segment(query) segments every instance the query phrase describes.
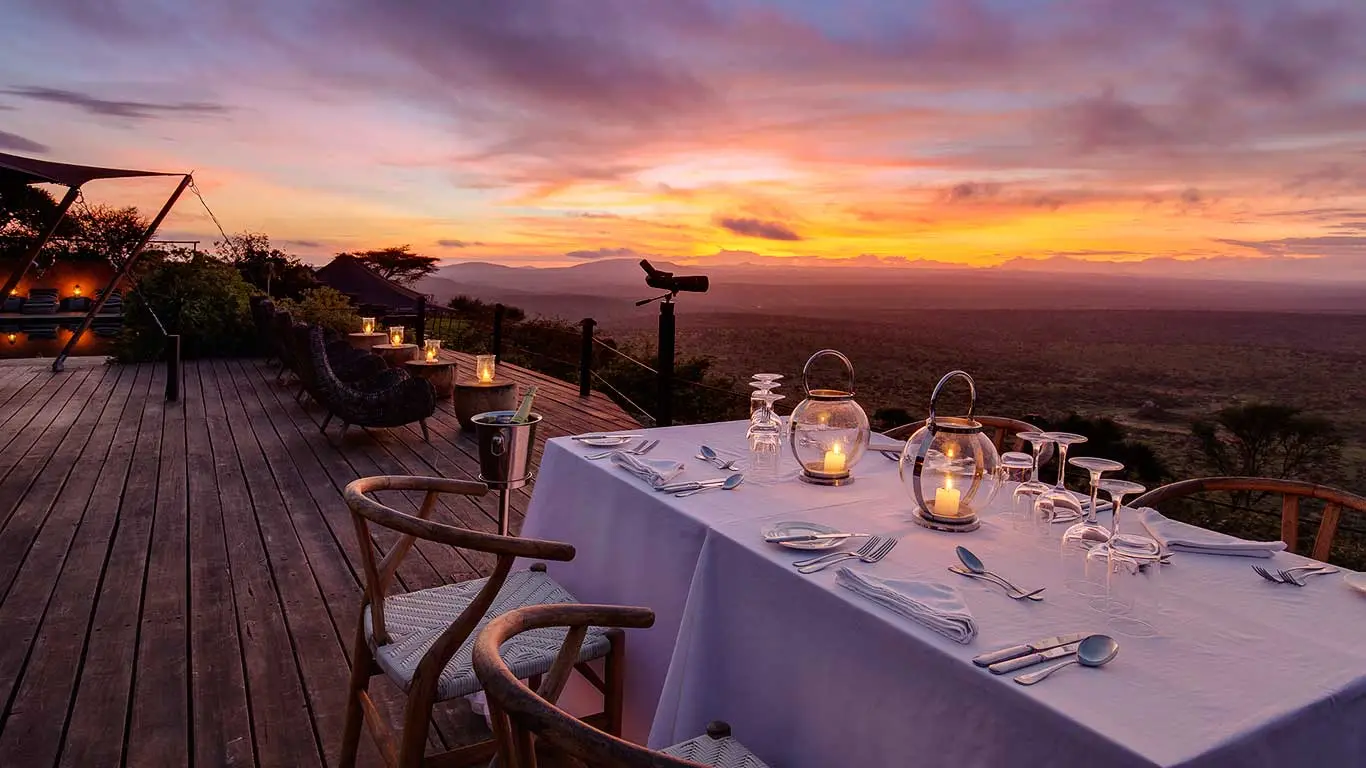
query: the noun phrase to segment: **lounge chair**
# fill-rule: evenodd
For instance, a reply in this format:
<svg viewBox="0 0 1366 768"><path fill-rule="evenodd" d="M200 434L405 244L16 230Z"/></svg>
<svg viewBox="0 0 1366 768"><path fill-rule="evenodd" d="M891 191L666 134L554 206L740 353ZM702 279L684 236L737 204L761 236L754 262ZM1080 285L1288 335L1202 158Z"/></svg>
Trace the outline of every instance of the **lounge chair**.
<svg viewBox="0 0 1366 768"><path fill-rule="evenodd" d="M316 376L317 399L329 412L320 427L323 432L334 415L342 421L342 435L350 425L365 427L396 427L416 422L420 423L424 439L429 439L427 420L436 410L436 394L430 383L423 379L406 377L391 387L373 391L365 391L339 379L327 359L323 333L320 328L314 327L309 330L309 349Z"/></svg>

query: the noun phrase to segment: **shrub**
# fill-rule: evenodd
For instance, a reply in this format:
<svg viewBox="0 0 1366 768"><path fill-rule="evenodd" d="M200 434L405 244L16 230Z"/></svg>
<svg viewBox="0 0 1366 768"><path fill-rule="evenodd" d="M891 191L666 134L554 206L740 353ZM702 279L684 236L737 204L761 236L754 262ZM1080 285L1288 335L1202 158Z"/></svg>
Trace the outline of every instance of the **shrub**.
<svg viewBox="0 0 1366 768"><path fill-rule="evenodd" d="M183 261L158 258L148 261L139 271L136 291L125 291L123 331L114 344L113 357L120 362L140 362L160 359L163 355L165 338L152 313L162 322L167 333L181 335L182 355L187 358L248 355L256 351L257 341L247 305L252 289L233 267L201 254L196 254Z"/></svg>
<svg viewBox="0 0 1366 768"><path fill-rule="evenodd" d="M324 286L305 290L300 301L284 299L277 302L278 306L291 312L295 320L317 324L340 333L356 332L360 330L360 318L348 297L335 289Z"/></svg>

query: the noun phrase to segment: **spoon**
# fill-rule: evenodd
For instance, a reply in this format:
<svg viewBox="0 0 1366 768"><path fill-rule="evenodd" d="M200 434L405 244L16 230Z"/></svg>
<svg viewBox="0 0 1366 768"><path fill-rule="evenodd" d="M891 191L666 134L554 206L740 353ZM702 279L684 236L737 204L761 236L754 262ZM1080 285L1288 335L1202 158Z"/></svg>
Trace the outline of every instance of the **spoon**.
<svg viewBox="0 0 1366 768"><path fill-rule="evenodd" d="M976 575L992 577L1005 586L1017 592L1023 593L1027 592L997 574L986 570L982 561L974 553L962 546L957 546L955 550L958 557L963 566Z"/></svg>
<svg viewBox="0 0 1366 768"><path fill-rule="evenodd" d="M744 475L740 473L730 475L720 486L711 486L675 493L674 496L680 498L690 496L703 491L715 489L728 490L732 490L739 486L743 481Z"/></svg>
<svg viewBox="0 0 1366 768"><path fill-rule="evenodd" d="M1029 593L1022 592L1010 589L999 582L986 575L978 575L964 568L955 566L951 566L947 569L957 574L986 581L992 584L1006 588L1008 597L1018 600L1021 599L1029 599L1038 602L1044 599L1040 594L1047 588L1040 588Z"/></svg>
<svg viewBox="0 0 1366 768"><path fill-rule="evenodd" d="M717 465L719 469L730 470L735 470L734 461L727 462L717 454L715 450L708 446L704 445L700 447L700 457L709 462Z"/></svg>
<svg viewBox="0 0 1366 768"><path fill-rule="evenodd" d="M1076 663L1086 667L1099 667L1108 663L1117 655L1119 648L1117 641L1107 635L1090 635L1081 641L1074 658L1065 661L1035 672L1014 677L1014 681L1022 685L1032 685L1041 681L1056 671L1066 666Z"/></svg>

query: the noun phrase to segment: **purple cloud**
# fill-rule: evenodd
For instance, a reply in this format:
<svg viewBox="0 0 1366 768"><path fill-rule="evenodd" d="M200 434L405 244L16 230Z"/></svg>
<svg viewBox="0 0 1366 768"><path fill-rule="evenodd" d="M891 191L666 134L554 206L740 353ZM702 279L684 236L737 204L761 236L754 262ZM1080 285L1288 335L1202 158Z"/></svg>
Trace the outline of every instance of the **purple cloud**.
<svg viewBox="0 0 1366 768"><path fill-rule="evenodd" d="M804 239L786 224L778 221L768 221L752 218L730 217L721 217L716 221L720 226L736 234L757 238L782 241L799 241Z"/></svg>
<svg viewBox="0 0 1366 768"><path fill-rule="evenodd" d="M141 120L175 114L204 115L216 115L226 113L229 109L222 105L204 102L157 103L148 102L109 100L74 91L56 88L19 86L0 91L7 94L44 102L73 106L95 115Z"/></svg>
<svg viewBox="0 0 1366 768"><path fill-rule="evenodd" d="M48 146L15 134L0 130L0 149L10 150L36 154L45 154L51 150Z"/></svg>
<svg viewBox="0 0 1366 768"><path fill-rule="evenodd" d="M609 248L604 246L594 250L579 250L566 253L567 257L578 259L630 258L635 258L641 255L636 251L630 248L625 247Z"/></svg>
<svg viewBox="0 0 1366 768"><path fill-rule="evenodd" d="M455 239L441 239L436 242L440 247L447 248L455 248L459 249L474 246L481 246L485 243L476 241L467 241Z"/></svg>

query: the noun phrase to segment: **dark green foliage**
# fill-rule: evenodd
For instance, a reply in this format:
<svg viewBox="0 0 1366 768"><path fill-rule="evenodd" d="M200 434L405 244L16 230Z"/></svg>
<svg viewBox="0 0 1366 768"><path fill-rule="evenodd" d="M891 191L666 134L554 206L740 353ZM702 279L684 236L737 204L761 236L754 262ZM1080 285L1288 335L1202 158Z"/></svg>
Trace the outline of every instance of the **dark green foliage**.
<svg viewBox="0 0 1366 768"><path fill-rule="evenodd" d="M711 373L712 360L704 356L676 360L673 406L673 417L676 424L702 423L746 418L748 414L748 394L740 392L735 381ZM599 356L597 372L615 391L595 382L594 386L603 390L633 416L639 416L638 406L652 415L658 412L658 387L656 374L619 355L605 352ZM627 349L622 351L658 370L658 357L647 349Z"/></svg>
<svg viewBox="0 0 1366 768"><path fill-rule="evenodd" d="M1191 426L1192 439L1204 463L1216 474L1315 480L1332 477L1341 460L1342 436L1327 419L1304 414L1299 408L1282 404L1252 403L1223 408L1211 421L1196 421Z"/></svg>
<svg viewBox="0 0 1366 768"><path fill-rule="evenodd" d="M1170 479L1172 475L1168 468L1151 447L1145 443L1129 439L1126 428L1114 420L1102 417L1090 418L1072 413L1061 419L1043 421L1040 426L1047 430L1070 432L1086 436L1087 442L1070 446L1069 456L1089 456L1105 458L1123 463L1126 467L1122 472L1106 475L1127 479L1155 487ZM1047 478L1055 478L1056 464L1054 460L1054 467L1042 475ZM1077 473L1076 478L1084 477ZM1088 487L1082 482L1082 487Z"/></svg>
<svg viewBox="0 0 1366 768"><path fill-rule="evenodd" d="M469 319L485 322L491 325L494 317L496 304L487 302L467 295L458 295L449 300L447 306L461 315ZM504 322L518 323L526 319L525 311L517 307L504 305Z"/></svg>
<svg viewBox="0 0 1366 768"><path fill-rule="evenodd" d="M250 320L248 302L252 290L234 267L203 254L194 254L184 261L153 255L138 268L138 291L125 291L123 332L115 343L113 357L120 362L139 362L161 359L164 349L164 336L148 309L155 311L168 332L182 335L182 355L187 358L248 355L256 351L256 336Z"/></svg>
<svg viewBox="0 0 1366 768"><path fill-rule="evenodd" d="M407 244L360 252L337 254L351 256L383 277L404 284L411 283L436 271L439 260L434 257L428 257L412 252L411 247Z"/></svg>
<svg viewBox="0 0 1366 768"><path fill-rule="evenodd" d="M229 236L227 240L215 244L215 253L221 259L233 265L247 282L258 290L276 298L301 299L304 293L318 285L313 269L288 253L272 246L268 236L260 233L243 232Z"/></svg>
<svg viewBox="0 0 1366 768"><path fill-rule="evenodd" d="M283 299L277 302L277 306L290 311L295 321L300 321L317 324L342 334L360 331L360 318L350 299L344 294L330 287L322 286L304 291L301 300L297 301Z"/></svg>
<svg viewBox="0 0 1366 768"><path fill-rule="evenodd" d="M910 414L906 409L898 407L877 408L870 421L872 429L876 432L885 432L893 428L914 422L919 420Z"/></svg>

